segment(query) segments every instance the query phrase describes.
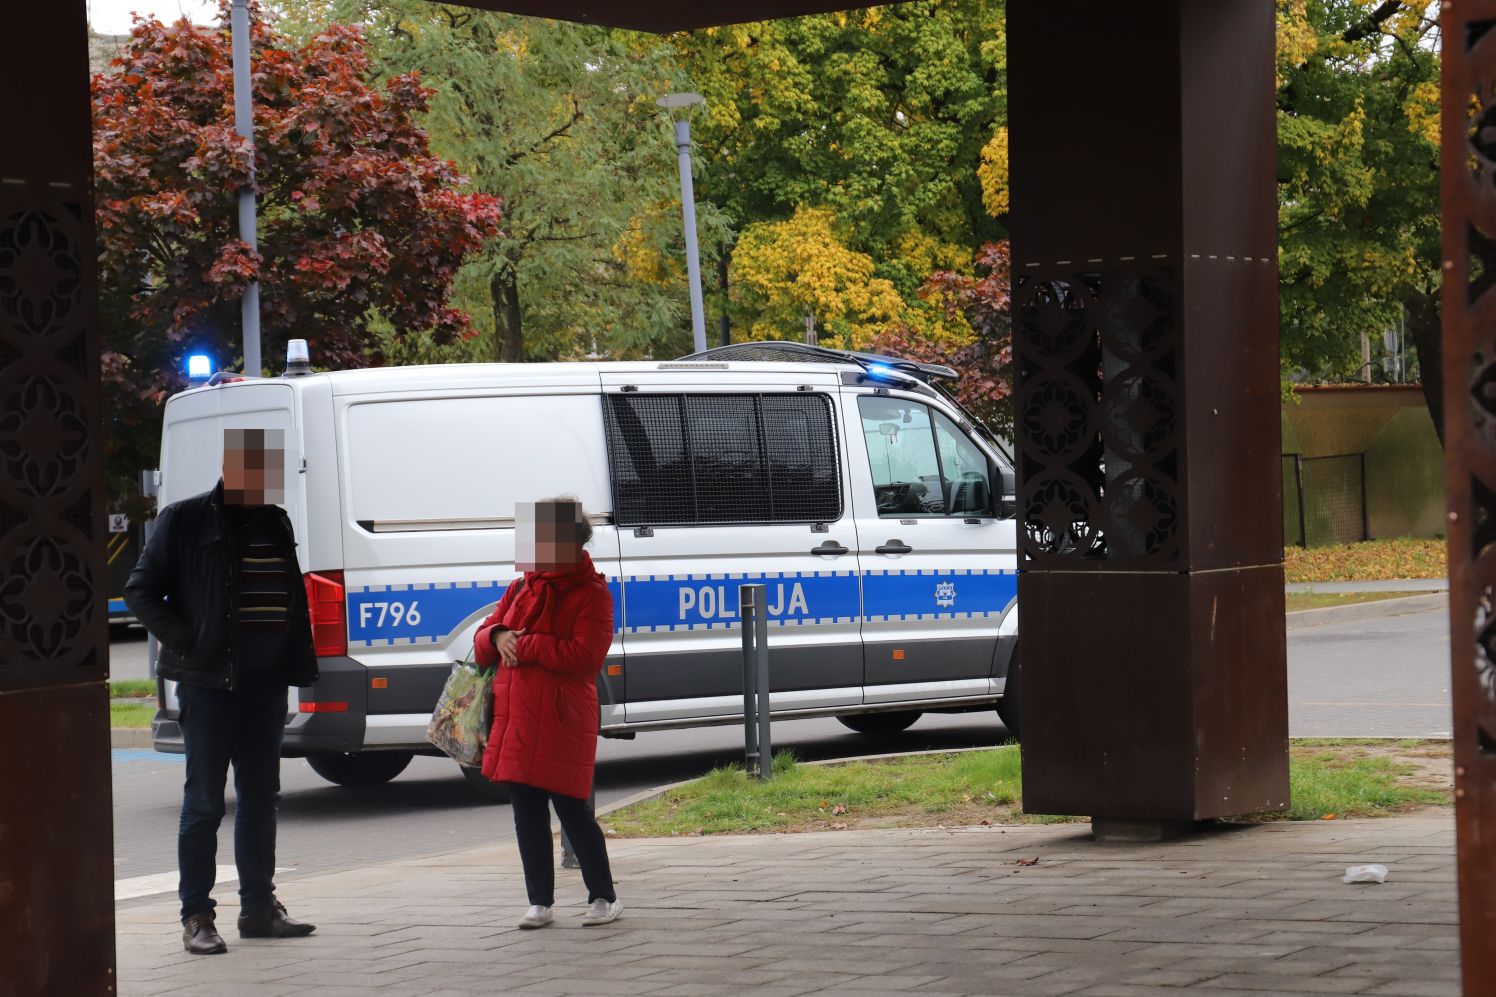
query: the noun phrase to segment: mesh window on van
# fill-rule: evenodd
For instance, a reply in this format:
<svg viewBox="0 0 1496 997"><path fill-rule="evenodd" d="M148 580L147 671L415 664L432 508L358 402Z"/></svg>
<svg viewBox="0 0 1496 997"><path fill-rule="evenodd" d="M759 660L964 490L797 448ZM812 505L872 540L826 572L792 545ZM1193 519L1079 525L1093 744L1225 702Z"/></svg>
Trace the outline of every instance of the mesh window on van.
<svg viewBox="0 0 1496 997"><path fill-rule="evenodd" d="M828 399L820 396L711 394L693 395L620 394L606 396L609 455L615 496L615 514L619 525L688 525L721 523L828 522L840 519L842 503L838 451Z"/></svg>

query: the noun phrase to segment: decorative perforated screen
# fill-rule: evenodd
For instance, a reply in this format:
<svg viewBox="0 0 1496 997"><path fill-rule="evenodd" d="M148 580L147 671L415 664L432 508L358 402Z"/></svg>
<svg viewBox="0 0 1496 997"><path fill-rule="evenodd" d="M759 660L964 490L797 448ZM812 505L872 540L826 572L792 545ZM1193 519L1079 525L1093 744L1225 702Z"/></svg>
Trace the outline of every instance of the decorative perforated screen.
<svg viewBox="0 0 1496 997"><path fill-rule="evenodd" d="M841 517L842 499L839 454L829 400L816 394L627 394L607 395L605 407L616 522L622 526L789 522L833 522Z"/></svg>

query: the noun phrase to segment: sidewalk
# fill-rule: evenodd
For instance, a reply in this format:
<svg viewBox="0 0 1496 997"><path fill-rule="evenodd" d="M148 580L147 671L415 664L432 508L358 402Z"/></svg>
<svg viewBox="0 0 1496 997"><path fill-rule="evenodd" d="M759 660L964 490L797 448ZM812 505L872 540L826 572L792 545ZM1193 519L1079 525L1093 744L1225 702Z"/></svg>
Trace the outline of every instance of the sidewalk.
<svg viewBox="0 0 1496 997"><path fill-rule="evenodd" d="M293 913L321 925L309 940L242 943L233 932L234 906L219 906L228 955L193 958L181 952L174 902L127 903L118 913L121 994L357 995L364 997L469 994L801 995L805 994L1084 995L1102 997L1189 993L1219 997L1311 994L1458 995L1452 818L1435 815L1348 822L1288 823L1220 830L1168 845L1097 845L1083 824L940 830L871 830L789 835L610 841L625 917L612 926L582 930L577 916L585 899L577 873L558 873L558 924L534 933L510 928L525 906L517 857L510 848L493 847L281 883L280 895ZM1392 872L1386 885L1343 885L1347 864L1386 863Z"/></svg>

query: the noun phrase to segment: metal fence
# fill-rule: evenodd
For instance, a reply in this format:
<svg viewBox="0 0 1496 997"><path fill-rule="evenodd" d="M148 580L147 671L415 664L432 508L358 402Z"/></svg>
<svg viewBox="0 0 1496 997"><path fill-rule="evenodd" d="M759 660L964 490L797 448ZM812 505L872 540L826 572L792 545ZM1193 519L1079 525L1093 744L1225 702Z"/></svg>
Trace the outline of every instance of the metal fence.
<svg viewBox="0 0 1496 997"><path fill-rule="evenodd" d="M1366 460L1364 452L1316 457L1304 457L1298 454L1283 454L1284 540L1286 546L1313 547L1356 542L1369 539L1366 496Z"/></svg>

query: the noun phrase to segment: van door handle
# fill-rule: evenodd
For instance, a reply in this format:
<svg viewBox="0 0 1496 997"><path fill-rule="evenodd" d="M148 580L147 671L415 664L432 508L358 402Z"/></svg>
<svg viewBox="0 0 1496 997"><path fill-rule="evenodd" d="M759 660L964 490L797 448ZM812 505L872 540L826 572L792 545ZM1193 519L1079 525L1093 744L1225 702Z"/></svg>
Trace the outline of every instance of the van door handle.
<svg viewBox="0 0 1496 997"><path fill-rule="evenodd" d="M912 547L904 543L899 539L893 538L886 543L875 548L876 552L882 554L907 554L913 551Z"/></svg>
<svg viewBox="0 0 1496 997"><path fill-rule="evenodd" d="M836 556L848 554L850 549L832 540L827 540L817 547L810 550L810 553L814 555L823 555Z"/></svg>

